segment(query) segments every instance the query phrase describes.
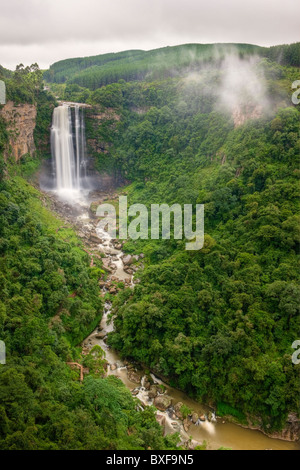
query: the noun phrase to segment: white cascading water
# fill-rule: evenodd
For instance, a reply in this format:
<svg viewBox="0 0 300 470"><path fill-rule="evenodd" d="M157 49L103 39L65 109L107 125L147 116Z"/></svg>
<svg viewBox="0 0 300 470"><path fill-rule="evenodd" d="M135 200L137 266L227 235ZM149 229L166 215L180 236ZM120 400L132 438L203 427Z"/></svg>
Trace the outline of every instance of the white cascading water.
<svg viewBox="0 0 300 470"><path fill-rule="evenodd" d="M75 105L75 132L73 137L72 111L69 105L62 105L54 108L53 115L51 133L51 142L52 156L54 164L56 176L56 189L61 192L79 190L81 189L83 180L86 178L86 159L85 132L83 111L80 111L79 106Z"/></svg>
<svg viewBox="0 0 300 470"><path fill-rule="evenodd" d="M75 129L76 149L76 183L79 187L80 175L80 123L79 108L77 105L75 108Z"/></svg>
<svg viewBox="0 0 300 470"><path fill-rule="evenodd" d="M85 130L85 126L84 111L82 107L80 115L80 138L81 158L81 164L80 162L81 168L81 177L82 179L86 179L86 145ZM79 106L78 108L78 114L79 112Z"/></svg>

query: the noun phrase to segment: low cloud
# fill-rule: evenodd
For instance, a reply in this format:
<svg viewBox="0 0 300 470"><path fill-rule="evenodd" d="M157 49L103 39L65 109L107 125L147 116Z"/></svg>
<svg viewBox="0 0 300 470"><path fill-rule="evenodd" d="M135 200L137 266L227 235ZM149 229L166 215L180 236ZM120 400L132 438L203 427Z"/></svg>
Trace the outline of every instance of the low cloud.
<svg viewBox="0 0 300 470"><path fill-rule="evenodd" d="M267 95L264 76L261 69L258 68L258 63L262 59L254 56L243 60L238 55L230 54L225 59L222 64L221 71L222 74L221 83L217 91L218 98L217 103L218 108L233 113L250 107L260 113L269 111L270 105Z"/></svg>

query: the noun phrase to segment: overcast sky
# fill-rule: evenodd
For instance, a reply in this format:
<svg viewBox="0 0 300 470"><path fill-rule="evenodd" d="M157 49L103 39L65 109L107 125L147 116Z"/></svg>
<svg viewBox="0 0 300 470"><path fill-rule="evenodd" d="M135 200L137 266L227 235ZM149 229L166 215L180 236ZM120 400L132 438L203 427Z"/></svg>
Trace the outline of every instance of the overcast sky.
<svg viewBox="0 0 300 470"><path fill-rule="evenodd" d="M27 65L36 62L44 69L57 60L73 57L93 55L130 49L142 49L147 50L164 46L188 43L239 42L256 44L266 46L299 41L299 24L300 0L77 0L0 0L0 64L11 69L21 62Z"/></svg>

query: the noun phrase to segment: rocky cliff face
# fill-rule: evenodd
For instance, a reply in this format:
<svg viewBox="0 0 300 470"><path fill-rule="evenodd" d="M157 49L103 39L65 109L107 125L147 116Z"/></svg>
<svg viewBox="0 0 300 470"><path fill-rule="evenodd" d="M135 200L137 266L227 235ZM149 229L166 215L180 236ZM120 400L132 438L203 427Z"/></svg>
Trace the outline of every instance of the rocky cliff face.
<svg viewBox="0 0 300 470"><path fill-rule="evenodd" d="M87 128L87 144L91 154L98 154L100 153L107 154L109 148L111 144L111 137L114 133L116 129L116 123L120 121L120 117L113 108L108 108L104 111L100 110L100 107L95 106L90 109L86 109L86 122L91 124Z"/></svg>
<svg viewBox="0 0 300 470"><path fill-rule="evenodd" d="M262 108L262 106L247 104L248 105L240 106L235 106L233 110L232 111L232 115L234 123L235 128L239 126L244 124L247 120L252 119L257 119L261 117L263 113Z"/></svg>
<svg viewBox="0 0 300 470"><path fill-rule="evenodd" d="M300 438L300 419L298 418L296 413L290 413L288 416L287 422L285 427L282 431L278 432L274 432L270 437L277 438L289 441L298 441Z"/></svg>
<svg viewBox="0 0 300 470"><path fill-rule="evenodd" d="M255 425L252 421L252 417L248 416L248 425L243 427L254 430L258 430L262 432L266 435L271 438L284 440L289 441L300 441L300 420L296 413L293 412L288 415L286 423L284 428L280 431L267 432L269 431L263 427L262 418L256 417L255 420ZM231 419L229 416L227 420L235 422L237 421Z"/></svg>
<svg viewBox="0 0 300 470"><path fill-rule="evenodd" d="M9 143L5 153L5 157L12 156L17 161L24 155L28 153L32 155L36 152L33 134L35 128L37 111L35 105L29 104L23 104L15 105L12 101L8 101L0 110L0 115L3 117L7 124L7 129L9 133Z"/></svg>

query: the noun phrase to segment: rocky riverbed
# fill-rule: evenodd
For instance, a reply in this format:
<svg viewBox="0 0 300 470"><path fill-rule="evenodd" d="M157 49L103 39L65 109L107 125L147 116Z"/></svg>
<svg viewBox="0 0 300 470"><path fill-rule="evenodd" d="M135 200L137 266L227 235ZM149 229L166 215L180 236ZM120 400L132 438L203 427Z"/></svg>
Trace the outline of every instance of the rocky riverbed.
<svg viewBox="0 0 300 470"><path fill-rule="evenodd" d="M179 432L181 439L181 444L187 448L192 449L206 441L208 450L223 447L238 449L299 449L299 444L270 438L257 431L243 428L216 416L214 410L191 399L185 393L171 387L156 376L138 365L121 359L116 351L112 350L106 343L106 339L109 332L113 331L113 321L110 317L112 307L110 300L105 300L103 316L99 326L82 342L82 354L87 354L95 345L99 345L105 352L107 367L106 373L118 376L137 399L140 407L154 405L157 410L156 419L164 428L165 433ZM122 250L124 242L117 239L112 239L104 229L99 229L96 214L96 208L100 203L117 198L113 191L95 191L89 194L70 200L59 199L55 194L50 195L54 211L63 217L64 221L75 228L85 247L85 251L89 254L92 266L96 259L101 257L105 274L99 281L99 287L102 296L106 298L106 294L115 295L123 287L133 287L138 281L138 271L143 268L144 253L132 255L125 254Z"/></svg>

